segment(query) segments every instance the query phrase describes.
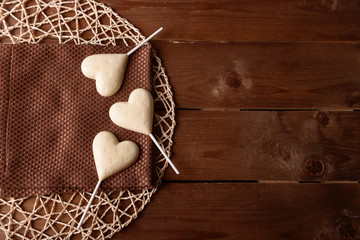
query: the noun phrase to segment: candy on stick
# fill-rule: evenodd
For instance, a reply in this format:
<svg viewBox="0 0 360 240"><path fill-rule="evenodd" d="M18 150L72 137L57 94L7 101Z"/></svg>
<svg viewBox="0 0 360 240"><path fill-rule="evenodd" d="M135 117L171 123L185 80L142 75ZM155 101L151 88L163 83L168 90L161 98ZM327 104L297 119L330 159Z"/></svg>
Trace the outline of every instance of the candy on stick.
<svg viewBox="0 0 360 240"><path fill-rule="evenodd" d="M129 97L128 102L118 102L112 105L109 111L110 118L115 124L126 129L127 129L144 134L149 135L166 159L176 173L176 174L180 174L178 170L164 151L153 135L152 132L153 115L154 105L152 96L150 92L145 89L140 88L133 90Z"/></svg>
<svg viewBox="0 0 360 240"><path fill-rule="evenodd" d="M87 77L96 80L96 88L98 93L102 96L108 97L113 95L120 89L126 69L126 65L128 60L128 55L124 54L95 54L97 55L92 55L85 58L82 63L81 66L82 73Z"/></svg>
<svg viewBox="0 0 360 240"><path fill-rule="evenodd" d="M131 50L126 54L99 54L91 55L85 58L82 63L81 66L82 73L87 77L96 80L96 88L99 94L106 97L114 95L120 88L125 74L128 57L129 56L158 33L164 28L161 27L155 32L142 42Z"/></svg>
<svg viewBox="0 0 360 240"><path fill-rule="evenodd" d="M93 153L98 176L99 180L83 214L81 219L77 227L79 229L83 222L91 204L94 199L96 193L102 181L111 176L119 172L124 170L129 167L138 159L139 155L139 148L134 142L130 141L123 141L119 143L115 135L110 132L106 131L102 131L96 135L93 141Z"/></svg>

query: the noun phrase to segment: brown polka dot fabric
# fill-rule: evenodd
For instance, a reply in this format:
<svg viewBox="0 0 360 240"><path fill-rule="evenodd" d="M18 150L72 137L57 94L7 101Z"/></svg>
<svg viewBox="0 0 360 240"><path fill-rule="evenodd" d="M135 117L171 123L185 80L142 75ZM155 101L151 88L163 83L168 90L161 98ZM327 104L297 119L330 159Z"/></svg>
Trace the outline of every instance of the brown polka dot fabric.
<svg viewBox="0 0 360 240"><path fill-rule="evenodd" d="M0 92L0 132L1 136L0 153L0 197L19 197L33 195L40 195L70 191L92 191L98 180L92 152L92 142L96 134L102 131L109 131L115 134L119 140L131 140L138 144L140 151L140 156L136 163L126 170L103 181L101 189L107 191L129 189L133 190L153 187L152 143L150 137L145 135L124 129L117 126L110 120L108 111L111 105L119 101L127 101L130 94L135 88L145 88L151 91L151 46L144 46L129 57L127 68L123 83L120 89L113 97L103 97L97 93L94 80L86 78L81 72L81 62L88 55L104 53L126 53L132 47L106 46L64 45L42 44L18 44L16 45L0 45Z"/></svg>
<svg viewBox="0 0 360 240"><path fill-rule="evenodd" d="M8 107L9 85L10 70L11 62L11 48L6 45L0 45L0 103L0 140L1 138L0 145L0 184L3 177L3 173L5 172L6 156L6 130L8 111Z"/></svg>

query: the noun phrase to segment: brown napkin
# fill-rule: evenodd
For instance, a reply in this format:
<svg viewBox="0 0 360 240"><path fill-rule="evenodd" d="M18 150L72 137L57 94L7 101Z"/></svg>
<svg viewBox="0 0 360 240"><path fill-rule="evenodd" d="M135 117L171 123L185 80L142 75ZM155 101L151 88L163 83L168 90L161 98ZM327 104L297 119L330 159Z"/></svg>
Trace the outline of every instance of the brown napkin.
<svg viewBox="0 0 360 240"><path fill-rule="evenodd" d="M106 191L110 190L139 189L152 187L152 140L147 136L121 128L112 123L109 117L108 111L111 105L119 101L127 101L131 91L137 88L145 88L151 91L151 72L150 68L151 54L151 46L144 46L129 57L126 73L121 89L112 97L103 97L98 94L95 87L95 81L87 78L81 73L81 62L86 56L101 53L126 53L132 47L106 46L64 45L42 44L22 44L18 45L0 45L0 138L0 197L17 197L74 191L92 191L98 180L92 152L92 140L99 131L111 131L121 140L133 140L140 148L140 156L137 162L126 170L102 182L101 189Z"/></svg>

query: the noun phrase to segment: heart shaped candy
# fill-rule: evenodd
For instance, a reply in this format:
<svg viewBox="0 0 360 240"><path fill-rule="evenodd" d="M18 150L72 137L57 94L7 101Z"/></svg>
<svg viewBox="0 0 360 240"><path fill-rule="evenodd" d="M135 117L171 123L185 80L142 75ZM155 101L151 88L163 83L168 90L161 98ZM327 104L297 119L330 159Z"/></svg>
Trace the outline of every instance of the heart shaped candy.
<svg viewBox="0 0 360 240"><path fill-rule="evenodd" d="M96 135L93 141L93 152L98 176L101 181L127 168L133 164L137 160L139 156L139 148L134 142L130 141L123 141L119 143L116 137L113 133L106 131L102 131Z"/></svg>
<svg viewBox="0 0 360 240"><path fill-rule="evenodd" d="M99 94L103 96L111 96L115 94L120 88L122 83L125 72L128 59L128 54L98 54L96 55L92 55L85 58L82 63L81 66L82 73L87 77L96 80L96 88Z"/></svg>
<svg viewBox="0 0 360 240"><path fill-rule="evenodd" d="M154 107L152 95L148 90L139 88L132 91L132 93L130 94L128 102L119 102L112 105L109 111L110 118L115 124L126 129L142 133L148 135L152 133L153 115L153 111Z"/></svg>

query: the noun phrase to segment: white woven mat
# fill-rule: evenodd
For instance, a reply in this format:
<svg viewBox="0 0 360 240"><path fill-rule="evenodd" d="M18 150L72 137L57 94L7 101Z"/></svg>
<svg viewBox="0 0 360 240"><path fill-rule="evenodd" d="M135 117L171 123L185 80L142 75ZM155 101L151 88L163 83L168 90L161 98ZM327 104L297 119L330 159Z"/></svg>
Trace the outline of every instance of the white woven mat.
<svg viewBox="0 0 360 240"><path fill-rule="evenodd" d="M98 239L109 238L133 221L143 209L157 189L157 188L140 191L126 191L105 193L99 191L95 200L87 215L87 219L81 230L76 229L77 223L83 212L91 193L80 192L69 194L55 194L48 196L38 196L29 198L7 199L0 199L0 238L15 239ZM146 38L133 25L105 5L92 0L71 0L67 1L53 0L3 0L0 4L0 42L25 43L38 43L51 39L56 40L60 44L70 43L74 44L125 45L135 45ZM153 82L157 97L155 101L156 105L165 110L155 114L154 132L160 133L156 137L169 156L175 124L174 104L171 89L161 61L153 50L154 62L153 67L154 77ZM160 153L156 158L157 187L168 164Z"/></svg>

